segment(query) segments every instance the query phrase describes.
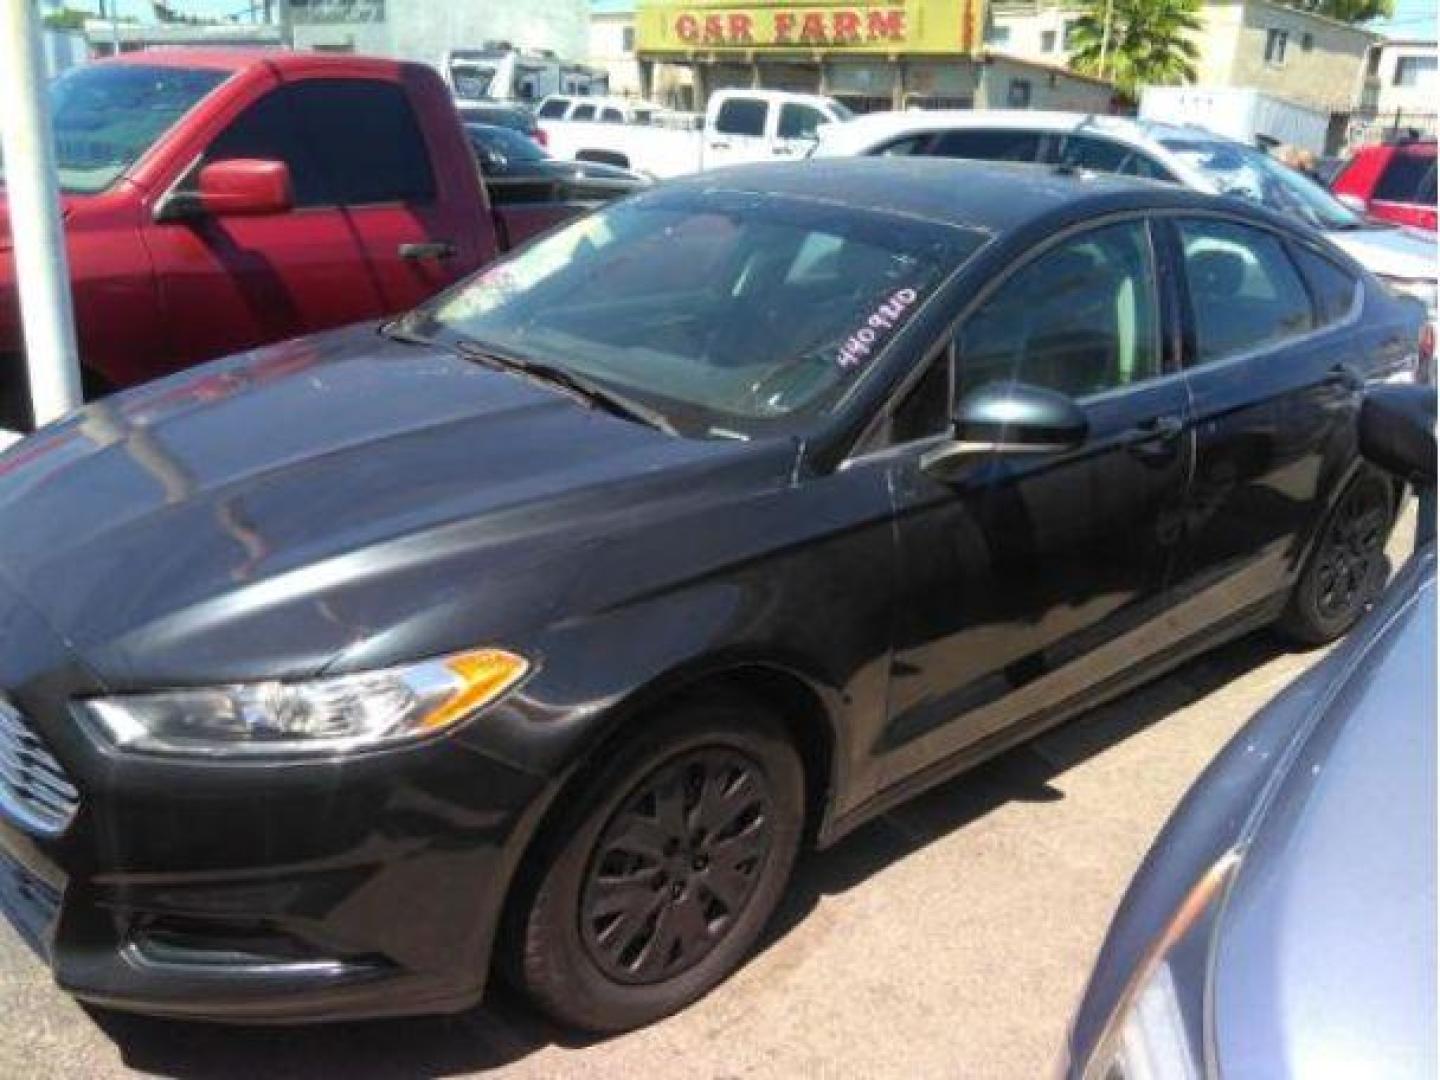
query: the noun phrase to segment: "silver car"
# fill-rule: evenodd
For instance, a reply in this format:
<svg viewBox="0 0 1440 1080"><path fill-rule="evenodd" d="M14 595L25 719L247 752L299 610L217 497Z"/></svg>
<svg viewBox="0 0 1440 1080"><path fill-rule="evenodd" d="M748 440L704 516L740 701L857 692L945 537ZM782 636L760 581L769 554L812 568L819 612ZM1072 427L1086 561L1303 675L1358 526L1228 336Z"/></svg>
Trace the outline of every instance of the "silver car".
<svg viewBox="0 0 1440 1080"><path fill-rule="evenodd" d="M1115 918L1070 1032L1061 1074L1079 1080L1145 1080L1149 1078L1428 1077L1436 1076L1436 799L1435 396L1423 387L1386 387L1372 390L1361 416L1361 443L1368 457L1413 482L1421 496L1418 548L1372 612L1334 652L1254 717L1192 788L1148 855Z"/></svg>

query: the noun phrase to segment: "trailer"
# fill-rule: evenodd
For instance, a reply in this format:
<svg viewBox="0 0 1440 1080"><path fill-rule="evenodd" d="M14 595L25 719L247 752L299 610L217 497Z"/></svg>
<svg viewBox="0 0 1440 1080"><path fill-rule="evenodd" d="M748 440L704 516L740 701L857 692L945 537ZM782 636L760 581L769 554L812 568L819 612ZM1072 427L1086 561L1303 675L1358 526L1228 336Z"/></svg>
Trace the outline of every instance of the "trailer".
<svg viewBox="0 0 1440 1080"><path fill-rule="evenodd" d="M1199 127L1241 142L1266 149L1286 145L1308 150L1318 156L1326 152L1329 114L1253 88L1184 86L1148 86L1142 91L1139 112L1140 120Z"/></svg>

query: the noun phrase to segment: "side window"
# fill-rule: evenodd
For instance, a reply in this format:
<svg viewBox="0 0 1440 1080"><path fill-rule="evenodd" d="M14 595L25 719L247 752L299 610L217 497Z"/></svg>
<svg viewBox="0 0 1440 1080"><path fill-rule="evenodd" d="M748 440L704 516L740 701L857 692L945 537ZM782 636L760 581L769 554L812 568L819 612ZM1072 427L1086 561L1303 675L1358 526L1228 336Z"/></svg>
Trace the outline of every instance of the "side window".
<svg viewBox="0 0 1440 1080"><path fill-rule="evenodd" d="M611 123L624 123L624 115L620 110L612 107L608 107L602 110L601 121Z"/></svg>
<svg viewBox="0 0 1440 1080"><path fill-rule="evenodd" d="M760 137L764 134L767 109L766 103L760 100L740 98L731 98L721 104L716 117L715 128L718 133L723 134Z"/></svg>
<svg viewBox="0 0 1440 1080"><path fill-rule="evenodd" d="M1137 383L1160 373L1162 365L1153 257L1148 228L1143 222L1126 222L1089 231L1062 242L1019 270L969 317L957 336L958 397L988 383L1017 381L1055 390L1078 398Z"/></svg>
<svg viewBox="0 0 1440 1080"><path fill-rule="evenodd" d="M596 106L592 104L582 104L575 107L570 116L571 121L594 121L596 113Z"/></svg>
<svg viewBox="0 0 1440 1080"><path fill-rule="evenodd" d="M557 119L563 117L569 105L568 100L552 98L543 103L538 112L538 119Z"/></svg>
<svg viewBox="0 0 1440 1080"><path fill-rule="evenodd" d="M1392 154L1376 185L1373 197L1378 200L1405 203L1434 204L1436 195L1435 159L1409 153L1400 152Z"/></svg>
<svg viewBox="0 0 1440 1080"><path fill-rule="evenodd" d="M284 162L290 171L296 207L334 206L336 199L320 169L302 132L294 102L295 86L274 90L249 106L213 141L202 157L202 165L227 160L250 158Z"/></svg>
<svg viewBox="0 0 1440 1080"><path fill-rule="evenodd" d="M818 125L828 122L828 118L819 110L807 105L788 103L781 107L778 123L778 137L789 139L815 139Z"/></svg>
<svg viewBox="0 0 1440 1080"><path fill-rule="evenodd" d="M871 153L876 156L910 156L923 153L925 145L930 137L929 133L923 133L892 140Z"/></svg>
<svg viewBox="0 0 1440 1080"><path fill-rule="evenodd" d="M909 390L895 407L890 418L888 440L891 444L899 444L944 433L948 429L951 417L950 372L950 350L946 349L933 359L924 375Z"/></svg>
<svg viewBox="0 0 1440 1080"><path fill-rule="evenodd" d="M941 132L935 138L927 151L934 156L996 161L1019 161L1032 162L1038 159L1041 139L1039 132L998 129L967 129Z"/></svg>
<svg viewBox="0 0 1440 1080"><path fill-rule="evenodd" d="M1187 282L1195 325L1197 363L1215 361L1305 333L1314 326L1310 298L1280 239L1266 231L1221 220L1194 219L1179 221Z"/></svg>
<svg viewBox="0 0 1440 1080"><path fill-rule="evenodd" d="M1106 139L1082 135L1070 135L1065 138L1061 154L1061 163L1077 168L1110 173L1119 172L1130 153L1127 147Z"/></svg>
<svg viewBox="0 0 1440 1080"><path fill-rule="evenodd" d="M204 155L205 163L238 158L260 158L285 161L290 170L298 207L432 201L436 192L428 151L404 91L396 85L362 80L312 80L277 88L248 108L214 141ZM365 138L355 137L356 117L364 117Z"/></svg>
<svg viewBox="0 0 1440 1080"><path fill-rule="evenodd" d="M1352 309L1358 287L1358 279L1334 262L1302 246L1296 245L1291 249L1315 299L1315 305L1320 325L1329 325L1343 319Z"/></svg>
<svg viewBox="0 0 1440 1080"><path fill-rule="evenodd" d="M1176 178L1167 168L1140 151L1133 151L1118 171L1123 175L1127 175L1167 182L1176 182Z"/></svg>

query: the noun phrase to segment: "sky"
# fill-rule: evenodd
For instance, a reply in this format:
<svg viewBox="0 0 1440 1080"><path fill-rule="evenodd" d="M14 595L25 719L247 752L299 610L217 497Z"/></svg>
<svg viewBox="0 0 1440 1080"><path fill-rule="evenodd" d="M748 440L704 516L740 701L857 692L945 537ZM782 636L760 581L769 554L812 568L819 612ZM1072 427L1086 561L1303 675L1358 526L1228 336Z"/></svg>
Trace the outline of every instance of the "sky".
<svg viewBox="0 0 1440 1080"><path fill-rule="evenodd" d="M1393 19L1373 24L1372 28L1396 37L1436 39L1436 0L1396 0L1396 10ZM211 17L222 17L242 14L250 9L253 0L170 0L173 7L183 13ZM149 0L117 0L120 15L134 16L149 22L153 9ZM69 6L94 10L98 9L98 0L67 0Z"/></svg>

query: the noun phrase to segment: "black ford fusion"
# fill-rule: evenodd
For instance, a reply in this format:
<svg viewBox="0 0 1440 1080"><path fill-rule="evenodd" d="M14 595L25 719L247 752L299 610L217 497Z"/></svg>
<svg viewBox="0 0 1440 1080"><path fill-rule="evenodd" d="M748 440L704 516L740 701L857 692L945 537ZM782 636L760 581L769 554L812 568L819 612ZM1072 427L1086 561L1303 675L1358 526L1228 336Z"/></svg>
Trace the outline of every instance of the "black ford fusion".
<svg viewBox="0 0 1440 1080"><path fill-rule="evenodd" d="M847 159L706 175L648 191L556 231L401 320L299 340L211 365L90 406L0 456L0 888L6 910L73 995L118 1009L236 1021L324 1019L464 1009L499 969L561 1021L601 1031L642 1024L694 1000L742 962L776 904L801 843L830 844L872 815L1223 640L1271 622L1312 643L1344 633L1375 593L1397 491L1356 457L1358 386L1413 371L1423 317L1316 235L1250 206L1140 182L941 161Z"/></svg>

